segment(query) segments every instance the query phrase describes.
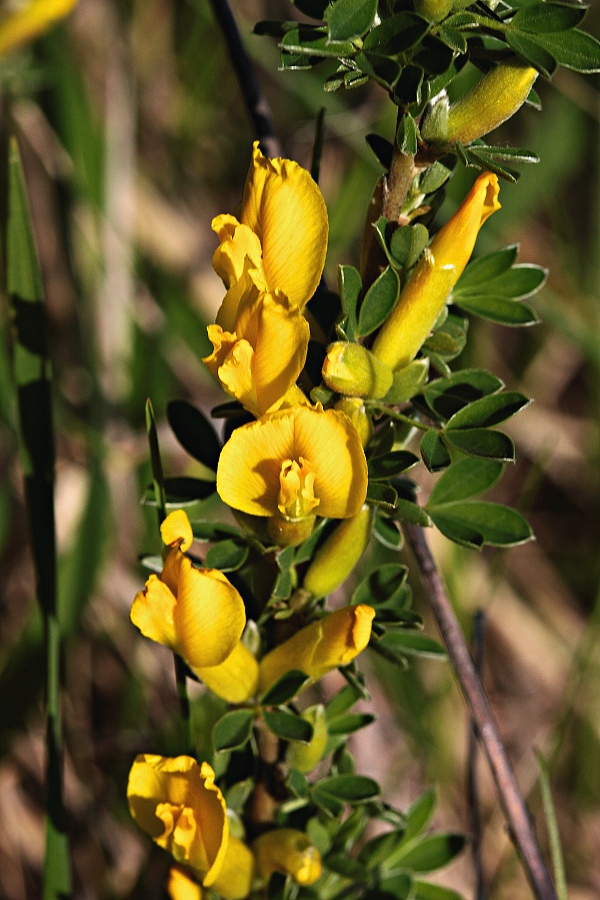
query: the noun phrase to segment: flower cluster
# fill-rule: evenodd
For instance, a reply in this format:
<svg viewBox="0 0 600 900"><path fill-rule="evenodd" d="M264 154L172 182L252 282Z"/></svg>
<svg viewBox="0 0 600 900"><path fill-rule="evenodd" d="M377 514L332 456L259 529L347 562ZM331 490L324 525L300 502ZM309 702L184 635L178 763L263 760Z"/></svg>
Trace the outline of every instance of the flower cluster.
<svg viewBox="0 0 600 900"><path fill-rule="evenodd" d="M160 530L165 545L162 572L152 575L134 599L130 618L145 637L169 647L193 675L221 699L240 708L235 714L248 726L284 728L287 764L301 774L313 769L332 747L321 704L299 712L277 704L285 679L299 679L283 698L286 703L335 667L348 667L371 640L375 608L357 599L353 604L327 612L322 601L351 574L369 542L376 514L366 501L369 474L365 452L374 433L373 415L364 404L388 396L398 373L411 363L428 337L469 259L481 224L497 208L497 177L483 174L453 218L424 249L394 306L371 342L348 339L342 327L325 351L322 378L328 394L307 396L297 382L305 366L313 318L304 313L322 277L329 225L324 200L310 174L289 159L266 159L255 145L239 218L221 214L212 222L220 243L212 262L227 291L214 323L207 327L213 350L203 361L225 390L254 419L234 427L218 456L216 489L265 559L276 562L310 538L319 522L325 539L316 540L300 585L279 617L290 620L291 628L279 632L267 606L247 637L245 599L221 570L202 567L189 554L195 534L186 513L178 508L165 517ZM257 823L230 809L217 783L218 768L188 756L138 755L129 774L128 805L137 823L175 862L167 887L173 900L198 900L208 888L227 900L241 900L264 887L276 872L300 886L311 886L321 875L321 856L307 834L271 817ZM273 715L296 718L292 730L273 725Z"/></svg>

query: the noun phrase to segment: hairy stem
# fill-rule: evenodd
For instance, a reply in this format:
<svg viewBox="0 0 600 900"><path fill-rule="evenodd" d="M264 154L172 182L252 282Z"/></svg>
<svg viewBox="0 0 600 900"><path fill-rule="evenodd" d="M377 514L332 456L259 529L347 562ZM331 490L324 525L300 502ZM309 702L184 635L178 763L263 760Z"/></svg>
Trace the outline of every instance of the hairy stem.
<svg viewBox="0 0 600 900"><path fill-rule="evenodd" d="M537 900L557 900L556 892L541 852L529 813L521 796L487 698L483 689L465 640L447 595L424 533L419 526L404 525L405 533L420 569L434 616L451 661L470 714L491 769L499 799L509 826L511 838L521 857L529 881Z"/></svg>

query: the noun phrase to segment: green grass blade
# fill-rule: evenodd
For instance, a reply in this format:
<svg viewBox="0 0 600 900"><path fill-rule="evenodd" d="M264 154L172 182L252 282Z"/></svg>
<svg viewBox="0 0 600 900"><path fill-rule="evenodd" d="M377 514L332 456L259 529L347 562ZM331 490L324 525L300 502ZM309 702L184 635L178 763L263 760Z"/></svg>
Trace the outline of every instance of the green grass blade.
<svg viewBox="0 0 600 900"><path fill-rule="evenodd" d="M42 283L31 227L24 176L17 143L12 139L9 158L9 209L7 235L7 280L13 316L14 334L13 368L17 391L20 451L25 475L26 496L38 598L44 617L47 667L46 804L46 850L43 883L43 900L58 900L72 895L69 852L64 826L62 764L62 736L60 702L60 668L61 642L57 611L57 579L54 507L54 440L52 418L51 372L46 343L45 307Z"/></svg>
<svg viewBox="0 0 600 900"><path fill-rule="evenodd" d="M542 754L538 752L537 756L540 769L540 786L546 824L548 832L554 878L558 900L568 900L568 895L563 856L555 809L552 797L548 765Z"/></svg>

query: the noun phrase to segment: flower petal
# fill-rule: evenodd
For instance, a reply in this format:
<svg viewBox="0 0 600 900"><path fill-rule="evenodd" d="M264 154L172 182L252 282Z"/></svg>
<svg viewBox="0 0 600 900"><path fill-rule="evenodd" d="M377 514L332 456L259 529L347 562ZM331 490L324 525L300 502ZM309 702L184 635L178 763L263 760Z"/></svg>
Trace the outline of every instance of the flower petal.
<svg viewBox="0 0 600 900"><path fill-rule="evenodd" d="M242 598L237 591L220 571L213 569L195 570L190 560L182 555L179 564L177 603L174 610L174 622L181 654L185 660L192 668L219 665L230 655L241 636L245 623L245 610Z"/></svg>
<svg viewBox="0 0 600 900"><path fill-rule="evenodd" d="M225 900L244 900L249 894L251 890L255 864L254 856L251 850L239 839L230 835L229 842L220 874L213 884L213 888L217 894Z"/></svg>
<svg viewBox="0 0 600 900"><path fill-rule="evenodd" d="M214 772L206 762L199 765L193 758L186 756L167 758L152 754L138 755L132 766L128 781L127 794L130 811L137 824L178 861L190 865L203 879L204 886L210 886L219 873L225 857L229 833L225 801L220 790L214 783Z"/></svg>
<svg viewBox="0 0 600 900"><path fill-rule="evenodd" d="M213 254L212 264L215 271L223 281L227 289L242 277L248 259L252 267L262 272L262 249L259 237L254 230L243 224L239 223L235 217L228 214L223 214L212 220L212 228L217 234L221 242Z"/></svg>
<svg viewBox="0 0 600 900"><path fill-rule="evenodd" d="M160 527L161 535L164 543L168 546L178 545L183 552L187 551L190 547L193 541L193 533L189 519L184 510L174 510L165 519Z"/></svg>
<svg viewBox="0 0 600 900"><path fill-rule="evenodd" d="M230 654L220 665L208 667L198 667L193 670L213 693L231 703L243 703L255 694L258 686L258 664L255 658L248 648L240 640Z"/></svg>
<svg viewBox="0 0 600 900"><path fill-rule="evenodd" d="M319 500L318 515L330 518L346 518L357 514L365 500L368 480L366 459L360 438L349 418L339 411L314 409L309 407L298 407L295 418L295 458L303 457L310 463L315 474L314 493Z"/></svg>
<svg viewBox="0 0 600 900"><path fill-rule="evenodd" d="M25 4L19 4L20 7L11 12L3 12L0 22L0 54L4 54L20 44L32 39L47 29L55 21L67 15L75 7L76 0L26 0Z"/></svg>
<svg viewBox="0 0 600 900"><path fill-rule="evenodd" d="M167 885L167 891L171 900L203 900L203 892L201 886L188 875L181 866L173 866L170 870Z"/></svg>
<svg viewBox="0 0 600 900"><path fill-rule="evenodd" d="M430 246L436 267L452 265L456 268L456 281L460 276L472 254L479 230L489 216L501 208L498 200L499 188L498 177L494 174L485 172L479 176L465 199L457 211L435 236Z"/></svg>
<svg viewBox="0 0 600 900"><path fill-rule="evenodd" d="M176 599L169 587L154 574L149 577L144 590L137 593L132 604L130 616L133 623L145 637L173 649L177 647L178 641L174 621L174 611L176 603Z"/></svg>
<svg viewBox="0 0 600 900"><path fill-rule="evenodd" d="M281 289L293 305L302 309L315 292L323 270L327 247L328 226L327 211L321 192L308 171L291 160L279 158L269 159L263 156L256 141L254 145L253 157L244 191L241 221L257 234L262 245L262 255L267 284L270 290Z"/></svg>
<svg viewBox="0 0 600 900"><path fill-rule="evenodd" d="M277 499L279 491L279 476L283 460L293 457L294 440L294 409L273 413L260 420L236 429L222 449L217 469L217 490L222 500L230 506L252 515L269 516L277 513Z"/></svg>

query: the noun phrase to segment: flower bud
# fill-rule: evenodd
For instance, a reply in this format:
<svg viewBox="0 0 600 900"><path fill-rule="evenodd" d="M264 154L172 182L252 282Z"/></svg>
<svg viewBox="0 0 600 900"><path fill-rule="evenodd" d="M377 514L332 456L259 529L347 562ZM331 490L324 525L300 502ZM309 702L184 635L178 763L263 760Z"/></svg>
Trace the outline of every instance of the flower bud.
<svg viewBox="0 0 600 900"><path fill-rule="evenodd" d="M453 7L453 0L414 0L414 8L416 13L433 22L439 22L449 14Z"/></svg>
<svg viewBox="0 0 600 900"><path fill-rule="evenodd" d="M497 198L499 190L497 175L483 172L478 178L467 196L457 211L435 236L429 248L424 251L392 312L380 330L373 345L373 353L395 372L412 361L429 334L471 256L480 227L492 213L501 208Z"/></svg>
<svg viewBox="0 0 600 900"><path fill-rule="evenodd" d="M360 438L362 446L366 447L373 435L374 430L372 420L366 411L365 406L361 398L355 397L347 397L341 399L335 404L334 409L343 412L351 421Z"/></svg>
<svg viewBox="0 0 600 900"><path fill-rule="evenodd" d="M323 379L329 388L339 393L351 396L379 398L385 395L390 388L393 378L391 370L364 347L357 343L340 341L330 345L323 366L322 373Z"/></svg>
<svg viewBox="0 0 600 900"><path fill-rule="evenodd" d="M289 876L298 884L302 886L308 886L314 884L320 876L322 871L321 857L317 849L312 845L308 836L299 830L288 828L280 828L264 833L254 841L253 848L260 876L267 882L274 871Z"/></svg>
<svg viewBox="0 0 600 900"><path fill-rule="evenodd" d="M447 137L449 110L449 101L446 91L443 91L431 104L427 109L420 129L422 138L427 141L434 143L446 143Z"/></svg>
<svg viewBox="0 0 600 900"><path fill-rule="evenodd" d="M487 134L508 119L519 109L526 99L538 75L537 70L516 59L499 64L482 77L472 90L450 107L448 116L447 141L453 143L458 141L466 145Z"/></svg>
<svg viewBox="0 0 600 900"><path fill-rule="evenodd" d="M313 735L309 743L305 743L298 741L291 741L288 746L286 760L289 766L301 772L306 773L310 772L322 758L327 745L328 737L327 720L325 714L324 706L319 704L308 708L302 712L301 718L309 722L313 727Z"/></svg>
<svg viewBox="0 0 600 900"><path fill-rule="evenodd" d="M304 578L303 587L315 597L327 596L339 587L351 573L366 548L370 537L373 518L373 508L366 503L357 515L340 523L319 549L312 561Z"/></svg>

